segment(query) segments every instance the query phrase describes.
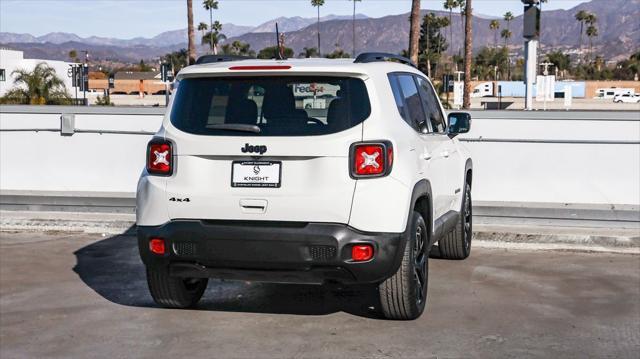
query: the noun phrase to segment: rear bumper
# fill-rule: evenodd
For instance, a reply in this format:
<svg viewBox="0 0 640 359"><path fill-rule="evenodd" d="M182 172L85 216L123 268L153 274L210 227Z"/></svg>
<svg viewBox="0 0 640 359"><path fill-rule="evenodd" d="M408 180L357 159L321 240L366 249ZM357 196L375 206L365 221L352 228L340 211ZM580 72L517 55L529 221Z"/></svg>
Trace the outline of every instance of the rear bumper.
<svg viewBox="0 0 640 359"><path fill-rule="evenodd" d="M287 222L236 221L173 220L161 226L138 226L138 243L141 257L146 266L168 267L172 276L181 277L204 277L286 283L310 283L319 284L329 281L344 283L374 283L382 281L394 274L401 263L406 237L400 233L371 233L361 232L342 224ZM352 245L369 242L374 248L374 258L366 262L352 262L351 257ZM152 237L165 239L167 253L161 257L149 251L149 241Z"/></svg>

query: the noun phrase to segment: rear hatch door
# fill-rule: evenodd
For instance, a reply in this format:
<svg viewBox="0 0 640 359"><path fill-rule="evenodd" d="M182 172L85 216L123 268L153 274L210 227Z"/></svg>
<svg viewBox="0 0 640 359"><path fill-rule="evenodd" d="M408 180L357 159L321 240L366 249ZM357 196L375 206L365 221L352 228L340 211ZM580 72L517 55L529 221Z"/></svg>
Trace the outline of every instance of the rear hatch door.
<svg viewBox="0 0 640 359"><path fill-rule="evenodd" d="M355 183L349 174L349 146L362 139L362 123L371 113L365 84L361 79L342 77L296 76L261 76L193 78L182 80L175 97L171 115L171 123L166 127L167 137L174 142L176 158L174 174L167 182L167 195L170 217L174 219L253 220L348 223Z"/></svg>

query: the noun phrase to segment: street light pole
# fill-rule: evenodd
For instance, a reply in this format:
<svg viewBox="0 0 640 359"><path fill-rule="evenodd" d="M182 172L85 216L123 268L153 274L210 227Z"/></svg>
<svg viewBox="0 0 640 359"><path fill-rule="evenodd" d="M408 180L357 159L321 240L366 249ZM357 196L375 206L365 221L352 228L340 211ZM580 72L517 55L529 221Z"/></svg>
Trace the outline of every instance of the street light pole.
<svg viewBox="0 0 640 359"><path fill-rule="evenodd" d="M526 39L525 44L525 77L526 89L525 110L533 110L533 84L536 78L537 70L537 54L538 42L540 31L540 10L538 6L540 4L540 0L521 0L524 5L523 36Z"/></svg>

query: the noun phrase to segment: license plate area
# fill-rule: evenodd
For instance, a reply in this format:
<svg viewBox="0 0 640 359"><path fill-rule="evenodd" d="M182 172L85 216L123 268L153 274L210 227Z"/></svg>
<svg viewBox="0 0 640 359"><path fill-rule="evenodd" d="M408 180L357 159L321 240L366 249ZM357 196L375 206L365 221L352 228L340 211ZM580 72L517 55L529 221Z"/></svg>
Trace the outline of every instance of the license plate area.
<svg viewBox="0 0 640 359"><path fill-rule="evenodd" d="M231 187L254 187L279 188L281 184L281 171L282 163L278 161L232 161L231 182Z"/></svg>

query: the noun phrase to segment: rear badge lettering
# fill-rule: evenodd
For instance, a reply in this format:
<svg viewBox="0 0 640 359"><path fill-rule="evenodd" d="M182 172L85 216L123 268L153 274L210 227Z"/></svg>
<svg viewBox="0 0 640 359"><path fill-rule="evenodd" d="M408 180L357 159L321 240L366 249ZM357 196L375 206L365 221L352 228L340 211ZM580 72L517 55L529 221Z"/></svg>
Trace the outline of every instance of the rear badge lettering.
<svg viewBox="0 0 640 359"><path fill-rule="evenodd" d="M244 147L240 150L244 153L258 153L261 155L267 152L267 146L263 145L251 145L247 143L246 143Z"/></svg>
<svg viewBox="0 0 640 359"><path fill-rule="evenodd" d="M168 200L170 201L175 202L190 202L190 198L179 198L172 197Z"/></svg>

